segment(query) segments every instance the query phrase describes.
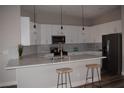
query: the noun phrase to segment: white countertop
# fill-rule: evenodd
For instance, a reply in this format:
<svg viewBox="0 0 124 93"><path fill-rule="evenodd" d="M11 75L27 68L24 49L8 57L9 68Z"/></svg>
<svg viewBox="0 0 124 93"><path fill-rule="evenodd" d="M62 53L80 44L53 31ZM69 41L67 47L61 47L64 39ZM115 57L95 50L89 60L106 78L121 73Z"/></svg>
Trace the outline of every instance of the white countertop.
<svg viewBox="0 0 124 93"><path fill-rule="evenodd" d="M24 67L30 67L35 66L48 65L61 64L66 63L77 62L81 62L79 61L85 62L85 60L91 60L98 59L107 58L100 55L90 54L81 54L79 55L74 55L66 56L62 59L58 58L54 58L54 61L52 58L42 57L41 57L37 55L31 55L21 59L21 60L16 59L10 60L9 61L6 67L6 69L18 69Z"/></svg>

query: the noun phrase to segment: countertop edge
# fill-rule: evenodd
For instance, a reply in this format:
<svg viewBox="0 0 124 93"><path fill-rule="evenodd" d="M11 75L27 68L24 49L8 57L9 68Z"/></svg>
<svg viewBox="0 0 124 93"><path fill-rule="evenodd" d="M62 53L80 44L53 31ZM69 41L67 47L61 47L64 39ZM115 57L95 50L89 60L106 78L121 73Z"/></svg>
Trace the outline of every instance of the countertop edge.
<svg viewBox="0 0 124 93"><path fill-rule="evenodd" d="M89 60L102 59L107 57L104 56L100 56L102 57L91 58L83 59L71 61L67 61L54 63L50 63L44 64L46 63L38 64L32 64L34 65L30 64L32 65L19 66L12 66L10 67L6 66L5 69L8 70L18 69L23 68L34 67L38 66L51 65L64 64L72 63L77 62Z"/></svg>

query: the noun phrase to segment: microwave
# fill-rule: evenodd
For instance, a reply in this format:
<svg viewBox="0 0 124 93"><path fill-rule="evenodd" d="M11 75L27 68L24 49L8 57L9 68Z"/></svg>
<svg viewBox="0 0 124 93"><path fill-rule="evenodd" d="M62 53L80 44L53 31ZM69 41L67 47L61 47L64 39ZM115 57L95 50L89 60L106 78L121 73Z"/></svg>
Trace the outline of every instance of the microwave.
<svg viewBox="0 0 124 93"><path fill-rule="evenodd" d="M60 43L64 44L65 42L65 36L52 36L52 44L56 44Z"/></svg>

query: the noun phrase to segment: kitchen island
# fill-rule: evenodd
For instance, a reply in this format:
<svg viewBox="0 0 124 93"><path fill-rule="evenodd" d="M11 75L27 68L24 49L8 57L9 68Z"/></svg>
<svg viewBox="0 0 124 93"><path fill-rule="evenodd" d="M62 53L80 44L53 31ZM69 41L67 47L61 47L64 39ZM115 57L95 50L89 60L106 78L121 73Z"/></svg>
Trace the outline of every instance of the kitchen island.
<svg viewBox="0 0 124 93"><path fill-rule="evenodd" d="M55 57L57 58L46 57L42 57L38 55L33 55L27 56L23 58L20 60L16 59L14 60L10 60L7 65L6 68L8 70L15 69L16 71L16 75L17 87L22 88L32 88L30 87L37 88L47 88L56 87L57 81L57 76L56 69L65 67L69 67L73 69L73 72L71 74L72 87L73 87L85 84L86 70L86 64L101 64L101 58L107 58L100 55L90 54L81 54L77 55L63 56L63 58ZM95 78L93 79L96 81L99 79L96 77L96 73L94 73ZM99 71L100 73L100 68ZM90 80L89 82L91 82Z"/></svg>

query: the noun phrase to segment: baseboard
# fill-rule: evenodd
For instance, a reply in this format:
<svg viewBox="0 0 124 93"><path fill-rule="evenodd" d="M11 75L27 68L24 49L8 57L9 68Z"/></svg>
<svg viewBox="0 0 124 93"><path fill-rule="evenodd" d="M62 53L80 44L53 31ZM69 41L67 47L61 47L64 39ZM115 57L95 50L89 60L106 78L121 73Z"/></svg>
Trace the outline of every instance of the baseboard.
<svg viewBox="0 0 124 93"><path fill-rule="evenodd" d="M0 87L10 86L13 85L17 85L17 81L13 81L9 82L6 82L0 83Z"/></svg>

